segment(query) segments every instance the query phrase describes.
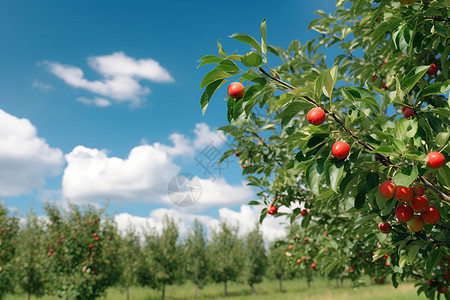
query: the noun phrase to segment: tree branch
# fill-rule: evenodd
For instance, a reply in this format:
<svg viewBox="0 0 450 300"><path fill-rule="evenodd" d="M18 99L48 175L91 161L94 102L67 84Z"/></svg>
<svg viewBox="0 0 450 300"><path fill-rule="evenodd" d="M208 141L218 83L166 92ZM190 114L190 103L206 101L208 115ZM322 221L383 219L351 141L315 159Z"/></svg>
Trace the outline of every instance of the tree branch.
<svg viewBox="0 0 450 300"><path fill-rule="evenodd" d="M419 178L425 186L431 189L437 194L445 201L450 202L450 196L446 195L445 193L441 191L424 177L425 176L419 175Z"/></svg>

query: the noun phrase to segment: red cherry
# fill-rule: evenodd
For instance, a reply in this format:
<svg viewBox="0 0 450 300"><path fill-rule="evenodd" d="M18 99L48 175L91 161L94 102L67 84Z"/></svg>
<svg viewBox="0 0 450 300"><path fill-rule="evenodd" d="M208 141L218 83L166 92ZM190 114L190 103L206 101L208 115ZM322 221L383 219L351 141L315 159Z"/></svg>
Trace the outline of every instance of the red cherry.
<svg viewBox="0 0 450 300"><path fill-rule="evenodd" d="M407 108L409 107L406 106L402 106L401 110L402 110L403 113L406 109Z"/></svg>
<svg viewBox="0 0 450 300"><path fill-rule="evenodd" d="M379 228L382 233L388 234L391 230L391 225L389 223L385 222L380 222L378 225Z"/></svg>
<svg viewBox="0 0 450 300"><path fill-rule="evenodd" d="M416 196L412 198L411 202L411 206L414 211L417 212L421 213L427 211L429 208L429 202L427 198L423 196Z"/></svg>
<svg viewBox="0 0 450 300"><path fill-rule="evenodd" d="M414 195L415 196L423 196L425 193L425 191L423 187L421 186L416 186L418 185L412 187Z"/></svg>
<svg viewBox="0 0 450 300"><path fill-rule="evenodd" d="M378 78L378 76L377 75L373 75L372 77L372 81L376 81Z"/></svg>
<svg viewBox="0 0 450 300"><path fill-rule="evenodd" d="M396 186L394 182L390 181L383 181L385 182L381 183L378 190L380 195L385 198L388 199L392 198L394 195L396 190Z"/></svg>
<svg viewBox="0 0 450 300"><path fill-rule="evenodd" d="M239 153L235 153L235 156L238 157L241 155Z"/></svg>
<svg viewBox="0 0 450 300"><path fill-rule="evenodd" d="M277 213L277 209L279 208L275 207L277 206L271 205L268 211L268 214L273 215Z"/></svg>
<svg viewBox="0 0 450 300"><path fill-rule="evenodd" d="M413 197L413 190L404 186L397 186L395 190L395 196L398 201L405 202L410 202Z"/></svg>
<svg viewBox="0 0 450 300"><path fill-rule="evenodd" d="M437 169L441 167L446 164L445 158L443 154L439 152L429 152L431 153L427 154L428 160L427 164L430 168L435 169Z"/></svg>
<svg viewBox="0 0 450 300"><path fill-rule="evenodd" d="M315 263L311 263L311 268L315 268L316 266L316 264Z"/></svg>
<svg viewBox="0 0 450 300"><path fill-rule="evenodd" d="M438 209L434 206L430 206L427 210L421 213L421 216L424 221L429 224L434 224L440 220L440 213Z"/></svg>
<svg viewBox="0 0 450 300"><path fill-rule="evenodd" d="M382 89L387 90L388 88L388 87L384 82L382 85Z"/></svg>
<svg viewBox="0 0 450 300"><path fill-rule="evenodd" d="M318 107L314 107L316 108L313 108L308 112L307 117L308 122L313 125L320 125L325 121L326 115L324 111L320 108Z"/></svg>
<svg viewBox="0 0 450 300"><path fill-rule="evenodd" d="M244 86L239 82L232 82L228 87L228 93L230 97L237 99L242 98L245 92Z"/></svg>
<svg viewBox="0 0 450 300"><path fill-rule="evenodd" d="M297 259L297 264L300 264L301 263L301 259Z"/></svg>
<svg viewBox="0 0 450 300"><path fill-rule="evenodd" d="M339 142L335 142L332 147L332 154L335 158L340 159L344 159L348 156L350 151L350 147L347 143L342 141L337 141Z"/></svg>
<svg viewBox="0 0 450 300"><path fill-rule="evenodd" d="M403 113L403 114L405 118L409 118L413 116L414 116L414 111L410 108L409 107L405 109Z"/></svg>
<svg viewBox="0 0 450 300"><path fill-rule="evenodd" d="M395 214L397 218L400 222L409 222L414 215L414 211L413 210L410 206L406 205L399 205L396 209Z"/></svg>
<svg viewBox="0 0 450 300"><path fill-rule="evenodd" d="M293 245L289 245L289 249L292 250L293 249Z"/></svg>
<svg viewBox="0 0 450 300"><path fill-rule="evenodd" d="M306 209L303 209L303 211L302 209L300 213L303 217L306 216L308 213Z"/></svg>
<svg viewBox="0 0 450 300"><path fill-rule="evenodd" d="M387 64L387 61L384 61L381 66L383 67L384 66Z"/></svg>
<svg viewBox="0 0 450 300"><path fill-rule="evenodd" d="M433 62L430 67L427 71L427 74L431 76L432 76L437 74L438 68Z"/></svg>
<svg viewBox="0 0 450 300"><path fill-rule="evenodd" d="M302 259L304 262L306 260L306 256L303 256Z"/></svg>

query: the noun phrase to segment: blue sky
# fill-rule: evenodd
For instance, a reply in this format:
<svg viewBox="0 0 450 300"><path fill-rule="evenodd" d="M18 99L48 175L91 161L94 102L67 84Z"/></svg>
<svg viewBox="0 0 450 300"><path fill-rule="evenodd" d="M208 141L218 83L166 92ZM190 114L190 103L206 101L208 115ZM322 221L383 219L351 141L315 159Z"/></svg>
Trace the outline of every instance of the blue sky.
<svg viewBox="0 0 450 300"><path fill-rule="evenodd" d="M227 150L226 144L220 142L214 129L226 124L225 86L214 96L204 117L201 113L199 101L202 92L199 87L202 78L209 70L208 66L197 69L197 60L204 55L217 53L216 42L219 38L227 52L248 51L246 46L227 37L236 32L245 32L259 38L259 24L266 17L268 44L287 47L293 38L305 42L317 34L305 30L319 8L330 14L334 9L334 1L260 1L67 1L63 3L52 1L0 1L0 92L1 108L0 139L6 147L0 153L4 168L0 173L0 195L7 206L25 213L33 205L38 214L42 214L42 203L48 200L63 203L68 196L75 203L104 204L106 195L112 198L108 213L125 215L129 218L156 218L163 212L169 211L189 222L193 216L202 216L206 221L230 216L239 220L245 212L255 214L245 205L252 196L245 184L236 158L214 181L194 161L210 142L216 141L217 148ZM179 172L189 172L199 177L204 185L212 189L201 197L209 197L203 205L185 210L175 207L161 198L167 188L167 179ZM233 195L230 201L217 193Z"/></svg>

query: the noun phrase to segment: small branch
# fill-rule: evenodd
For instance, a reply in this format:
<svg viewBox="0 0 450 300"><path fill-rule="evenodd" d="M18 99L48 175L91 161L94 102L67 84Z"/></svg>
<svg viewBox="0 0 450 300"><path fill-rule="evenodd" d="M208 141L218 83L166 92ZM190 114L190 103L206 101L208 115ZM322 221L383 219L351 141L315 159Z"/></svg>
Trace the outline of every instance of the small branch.
<svg viewBox="0 0 450 300"><path fill-rule="evenodd" d="M419 175L420 180L422 181L425 186L431 189L437 194L445 201L450 202L450 196L441 191L437 188L423 176Z"/></svg>
<svg viewBox="0 0 450 300"><path fill-rule="evenodd" d="M433 16L424 16L425 19L432 19L436 21L450 22L450 18L449 17Z"/></svg>

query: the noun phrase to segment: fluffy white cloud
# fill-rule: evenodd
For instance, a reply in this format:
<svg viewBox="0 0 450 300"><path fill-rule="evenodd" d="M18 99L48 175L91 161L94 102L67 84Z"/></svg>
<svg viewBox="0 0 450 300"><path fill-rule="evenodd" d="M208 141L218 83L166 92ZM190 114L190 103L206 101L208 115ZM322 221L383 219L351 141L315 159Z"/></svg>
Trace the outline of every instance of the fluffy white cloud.
<svg viewBox="0 0 450 300"><path fill-rule="evenodd" d="M151 145L142 145L132 149L127 159L108 157L106 151L78 146L70 153L66 155L67 165L63 177L63 195L76 202L104 201L108 199L112 201L155 202L160 203L161 195L167 192L167 182L180 171L180 167L173 163L168 154Z"/></svg>
<svg viewBox="0 0 450 300"><path fill-rule="evenodd" d="M159 63L152 59L135 59L127 56L122 52L117 52L110 55L92 57L88 58L88 63L92 68L105 77L110 77L123 76L144 79L157 82L173 82L174 80L171 76L168 71L161 67Z"/></svg>
<svg viewBox="0 0 450 300"><path fill-rule="evenodd" d="M219 209L219 220L208 215L194 214L183 212L173 209L158 209L151 211L149 217L140 217L131 215L127 213L122 213L115 215L115 220L118 225L120 232L124 233L129 226L135 227L137 234L142 236L143 232L149 227L154 228L161 233L164 216L167 216L173 219L177 224L181 239L185 238L193 224L195 219L199 221L205 226L207 238L211 237L212 231L217 229L222 221L237 227L239 236L244 237L246 234L254 229L259 219L259 212L262 207L251 207L246 205L242 205L239 211L234 211L227 208L223 208ZM266 218L260 228L265 241L269 243L275 240L285 237L286 233L285 228L289 222L284 218Z"/></svg>
<svg viewBox="0 0 450 300"><path fill-rule="evenodd" d="M203 149L210 145L219 148L226 142L226 137L223 132L219 131L211 131L208 125L204 123L196 124L194 131L196 137L194 141L193 145L195 149Z"/></svg>
<svg viewBox="0 0 450 300"><path fill-rule="evenodd" d="M196 152L196 145L203 145L205 140L213 140L220 134L216 131L212 130L205 124L197 124L195 131L195 138L191 139L183 135L175 133L170 136L173 146L156 143L137 146L131 150L127 158L109 157L106 150L91 149L83 146L78 146L70 153L66 155L67 165L63 177L63 192L64 196L77 203L112 201L123 201L172 204L173 198L169 197L168 188L169 182L181 171L181 167L173 161L178 157L185 157L193 159ZM189 210L201 210L211 206L231 206L246 203L253 195L252 190L243 183L236 185L228 184L225 179L218 177L203 179L194 176L193 179L197 181L197 186L202 195L194 200L198 201ZM188 186L181 185L181 187L171 191L183 197L191 192ZM223 143L222 138L218 141Z"/></svg>
<svg viewBox="0 0 450 300"><path fill-rule="evenodd" d="M37 130L28 119L20 119L2 110L0 110L0 193L1 196L11 196L18 195L29 192L33 188L41 187L45 182L44 177L47 175L56 175L60 173L64 163L62 150L53 148L48 145L44 139L37 136Z"/></svg>
<svg viewBox="0 0 450 300"><path fill-rule="evenodd" d="M66 65L56 62L45 61L44 63L49 67L50 72L61 79L67 84L76 88L80 88L101 96L110 98L119 102L129 102L131 106L135 107L140 105L143 101L145 96L150 93L150 88L140 85L139 80L148 80L156 82L172 82L174 81L168 71L161 67L159 63L151 59L137 59L127 56L122 52L117 52L110 55L92 57L88 58L88 64L103 77L99 80L91 80L86 79L82 70L76 66ZM94 97L94 102L90 101L80 101L86 104L94 104L101 107L107 106L105 101L110 101L106 98L97 103Z"/></svg>

